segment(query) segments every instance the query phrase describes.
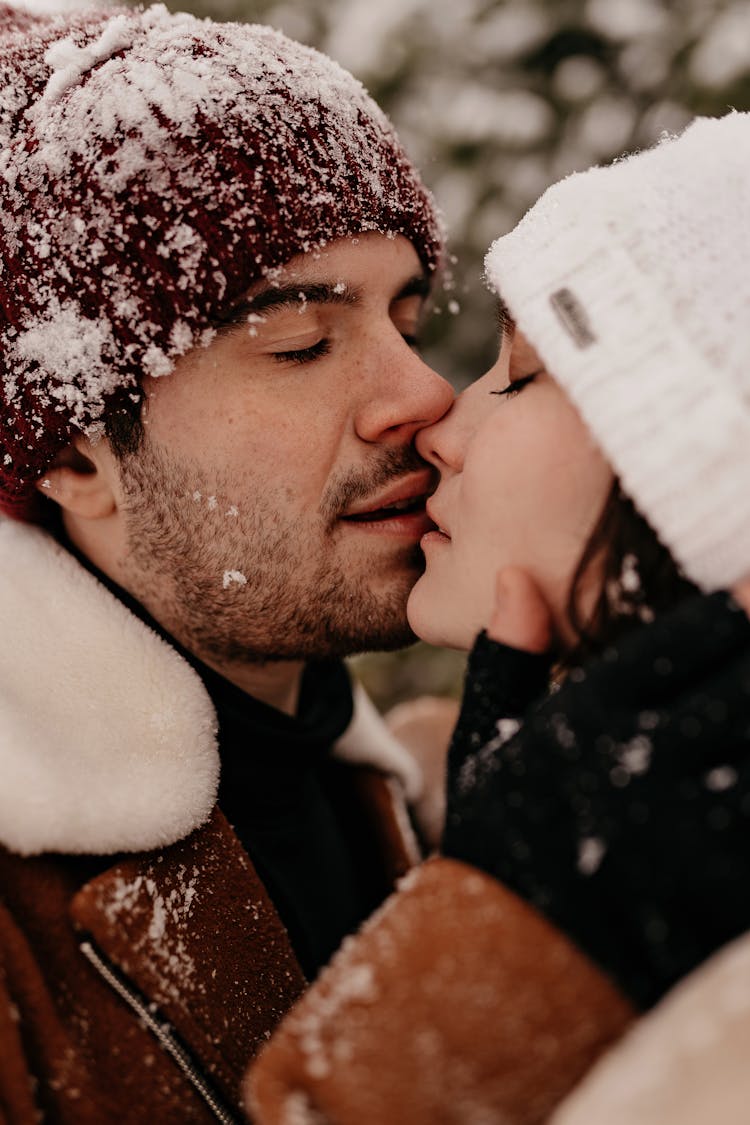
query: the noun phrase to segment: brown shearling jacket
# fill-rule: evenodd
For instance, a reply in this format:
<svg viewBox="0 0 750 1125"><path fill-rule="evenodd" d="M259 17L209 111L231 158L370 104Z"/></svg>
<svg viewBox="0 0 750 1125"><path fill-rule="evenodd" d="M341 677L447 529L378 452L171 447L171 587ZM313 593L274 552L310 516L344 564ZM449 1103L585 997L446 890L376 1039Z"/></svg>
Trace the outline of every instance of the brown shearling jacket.
<svg viewBox="0 0 750 1125"><path fill-rule="evenodd" d="M240 1080L247 1063L306 985L284 928L247 855L215 803L218 771L214 710L199 678L173 650L138 620L43 531L0 520L0 1018L0 1125L31 1125L41 1120L70 1125L243 1121ZM384 884L393 882L417 857L397 774L407 788L416 784L407 759L374 714L362 698L338 752L351 785L351 799L371 825L373 846L381 854Z"/></svg>

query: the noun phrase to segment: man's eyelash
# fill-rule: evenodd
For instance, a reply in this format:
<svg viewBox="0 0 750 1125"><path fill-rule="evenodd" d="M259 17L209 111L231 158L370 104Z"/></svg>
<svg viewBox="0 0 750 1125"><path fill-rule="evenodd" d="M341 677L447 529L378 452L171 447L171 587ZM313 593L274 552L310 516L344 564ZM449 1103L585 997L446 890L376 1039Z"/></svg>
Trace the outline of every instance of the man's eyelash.
<svg viewBox="0 0 750 1125"><path fill-rule="evenodd" d="M504 388L497 390L493 390L488 393L508 397L512 397L519 393L522 389L533 381L537 375L541 374L541 368L540 370L530 373L511 382Z"/></svg>
<svg viewBox="0 0 750 1125"><path fill-rule="evenodd" d="M330 342L324 338L308 348L273 353L273 359L280 363L303 364L312 361L330 353Z"/></svg>

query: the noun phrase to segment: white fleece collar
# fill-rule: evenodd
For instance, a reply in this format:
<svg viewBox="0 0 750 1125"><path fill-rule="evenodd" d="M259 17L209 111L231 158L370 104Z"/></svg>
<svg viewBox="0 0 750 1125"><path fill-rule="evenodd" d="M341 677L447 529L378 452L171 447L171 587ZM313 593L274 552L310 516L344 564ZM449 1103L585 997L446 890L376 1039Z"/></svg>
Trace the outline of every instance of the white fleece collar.
<svg viewBox="0 0 750 1125"><path fill-rule="evenodd" d="M219 772L215 709L198 675L167 643L130 612L45 531L0 518L0 843L24 855L46 852L108 854L168 846L206 821L215 803ZM341 756L374 765L400 776L411 796L421 782L415 765L387 730L362 692L358 695L354 721L342 740Z"/></svg>

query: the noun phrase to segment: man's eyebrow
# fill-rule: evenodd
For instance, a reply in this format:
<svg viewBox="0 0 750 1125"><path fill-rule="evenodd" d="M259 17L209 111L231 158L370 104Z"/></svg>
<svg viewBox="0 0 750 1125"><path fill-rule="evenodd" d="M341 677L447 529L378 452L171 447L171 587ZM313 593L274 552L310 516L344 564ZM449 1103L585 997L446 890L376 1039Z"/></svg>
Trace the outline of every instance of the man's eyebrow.
<svg viewBox="0 0 750 1125"><path fill-rule="evenodd" d="M308 304L330 304L353 306L361 301L361 289L341 282L322 282L309 284L292 284L281 286L270 285L254 295L247 297L234 306L226 315L215 322L214 326L220 333L224 333L247 321L249 317L293 307L302 308Z"/></svg>
<svg viewBox="0 0 750 1125"><path fill-rule="evenodd" d="M356 306L361 300L362 294L360 288L339 281L278 286L270 285L259 292L240 301L224 316L215 320L213 326L222 336L245 322L251 317L292 307L302 308L308 304L318 304ZM431 291L431 283L426 274L421 273L409 279L396 294L394 301L404 300L414 295L425 299Z"/></svg>
<svg viewBox="0 0 750 1125"><path fill-rule="evenodd" d="M432 284L430 279L426 273L420 273L410 278L394 297L394 301L404 300L410 297L416 296L425 299L429 296L432 288Z"/></svg>
<svg viewBox="0 0 750 1125"><path fill-rule="evenodd" d="M505 336L512 338L515 332L516 325L508 307L502 297L498 296L496 311L498 330L504 340Z"/></svg>

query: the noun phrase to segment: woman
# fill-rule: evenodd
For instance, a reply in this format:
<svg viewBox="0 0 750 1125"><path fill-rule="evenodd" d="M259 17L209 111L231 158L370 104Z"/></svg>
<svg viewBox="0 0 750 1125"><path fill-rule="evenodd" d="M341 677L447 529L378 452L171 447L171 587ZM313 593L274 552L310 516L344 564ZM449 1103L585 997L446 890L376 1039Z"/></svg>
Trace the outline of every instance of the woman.
<svg viewBox="0 0 750 1125"><path fill-rule="evenodd" d="M331 1121L541 1122L632 1017L656 1005L669 989L750 928L750 624L728 588L746 605L750 550L750 116L735 113L719 121L699 120L682 136L606 169L595 169L557 184L487 256L487 277L501 300L502 345L497 365L464 394L448 416L419 435L418 449L441 470L440 484L428 507L437 527L423 542L428 566L409 599L411 625L429 641L467 648L485 624L471 655L462 712L450 753L444 858L429 861L340 955L283 1028L257 1069L252 1088L262 1123L283 1120L272 1108L293 1092ZM605 1101L576 1121L614 1121L623 1103L622 1091L607 1109ZM668 1116L662 1097L659 1125L686 1120L684 1105ZM616 1120L650 1122L648 1104Z"/></svg>
<svg viewBox="0 0 750 1125"><path fill-rule="evenodd" d="M420 433L417 447L439 468L442 480L428 507L440 529L425 536L426 571L410 595L410 623L425 640L466 648L492 612L498 568L503 598L514 606L521 648L544 647L579 679L579 664L643 622L656 621L620 652L615 691L636 687L640 710L617 707L605 685L571 684L562 704L556 695L533 715L537 735L527 737L522 761L515 748L503 754L496 722L512 710L501 688L511 655L481 641L473 655L469 684L491 683L489 702L468 693L451 754L448 824L442 850L489 871L554 921L606 969L638 1007L646 1007L725 942L750 927L750 902L741 891L750 881L750 779L743 678L750 670L748 621L721 597L707 602L696 591L729 588L750 572L750 512L745 497L750 479L747 357L750 340L746 253L750 245L750 131L746 114L697 123L679 141L556 186L513 233L495 243L486 261L490 284L520 318L516 327L503 307L503 336L498 363L463 395L447 418ZM530 704L541 687L532 668L517 711ZM682 697L685 683L708 692L707 701L690 706ZM713 158L712 168L696 180L694 170L700 159ZM502 604L490 625L503 630ZM587 673L601 681L601 664Z"/></svg>

